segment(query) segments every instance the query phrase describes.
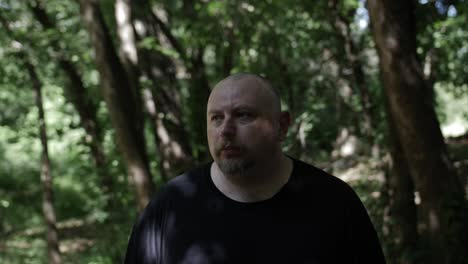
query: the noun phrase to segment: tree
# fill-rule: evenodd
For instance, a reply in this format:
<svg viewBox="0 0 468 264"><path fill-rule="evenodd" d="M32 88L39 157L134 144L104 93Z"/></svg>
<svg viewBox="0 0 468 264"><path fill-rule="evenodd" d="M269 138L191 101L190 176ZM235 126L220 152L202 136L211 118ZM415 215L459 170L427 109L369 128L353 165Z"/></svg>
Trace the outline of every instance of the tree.
<svg viewBox="0 0 468 264"><path fill-rule="evenodd" d="M56 215L54 207L54 201L53 178L51 172L51 164L49 156L48 146L47 131L45 119L45 114L43 106L42 91L42 83L33 64L28 57L28 54L21 47L17 54L18 59L23 63L29 75L35 99L35 103L38 111L39 138L42 146L41 159L41 168L40 179L42 186L42 209L47 227L47 245L49 261L52 264L58 264L62 263L59 248L59 242L56 221ZM12 39L23 45L15 36L4 17L0 15L0 22L10 37Z"/></svg>
<svg viewBox="0 0 468 264"><path fill-rule="evenodd" d="M134 90L132 82L128 76L123 65L118 56L110 34L103 18L98 2L93 0L84 0L80 1L83 20L88 28L92 43L94 47L97 67L100 74L103 95L116 132L117 140L118 145L123 155L130 176L136 189L138 209L142 210L148 202L153 192L154 187L151 173L149 167L143 131L143 118L139 103L140 99L139 91Z"/></svg>
<svg viewBox="0 0 468 264"><path fill-rule="evenodd" d="M356 14L357 3L352 8L340 6L337 0L329 0L328 5L331 15L330 17L332 25L336 32L336 36L338 39L338 43L342 48L344 55L334 54L340 56L345 58L339 62L340 68L345 68L339 72L343 72L339 75L343 77L344 80L351 79L351 86L356 90L359 95L359 102L361 106L362 117L362 132L369 140L371 144L375 144L373 132L375 128L374 124L375 118L373 111L372 100L368 85L366 81L362 63L359 57L359 47L353 38L351 30L351 19L354 18L349 16ZM344 73L348 68L352 73L350 78L346 78Z"/></svg>
<svg viewBox="0 0 468 264"><path fill-rule="evenodd" d="M395 114L395 102L391 107L379 78L379 62L362 0L336 1L248 1L162 0L158 1L104 0L65 1L61 0L36 0L24 1L2 0L0 10L15 35L22 42L41 83L47 122L48 147L54 178L54 207L60 227L60 239L65 241L61 255L63 262L117 262L122 256L128 233L136 213L133 201L139 201L146 183L140 183L140 193L132 184L139 165L141 176L150 170L158 186L208 157L204 135L205 106L210 87L230 73L253 72L266 76L280 89L284 108L292 113L292 125L283 149L290 155L308 161L348 181L364 201L382 242L389 263L415 264L424 260L418 256L431 251L427 244L428 194L435 191L420 191L424 183L415 181L414 162L408 160L408 139L402 140L401 114ZM33 105L33 93L28 88L32 83L27 67L16 55L19 44L11 40L4 27L0 27L0 213L0 263L47 262L45 222L41 208L42 185L38 184L39 165L42 149L38 139L37 107ZM466 129L468 75L467 58L468 32L465 27L468 1L431 0L415 2L416 23L416 55L420 56L424 71L427 95L438 116L444 132L447 124L456 122ZM461 179L465 179L467 165L465 139L461 137L456 141L446 137L447 148ZM85 19L84 5L90 4L93 11L99 9L101 15ZM439 178L435 183L444 195L456 185L444 187ZM370 144L377 144L379 151L370 153ZM402 53L396 53L394 61L401 61ZM23 241L27 241L27 255L22 247ZM416 109L422 101L411 101ZM409 120L407 108L401 108ZM417 126L427 132L432 128ZM84 14L80 18L80 3Z"/></svg>
<svg viewBox="0 0 468 264"><path fill-rule="evenodd" d="M386 174L388 190L390 214L394 223L390 227L393 238L394 248L389 254L389 258L394 260L397 263L407 264L418 263L417 255L418 251L418 245L419 237L417 229L417 212L414 193L415 192L414 183L410 173L408 161L404 156L403 147L401 142L397 135L396 126L395 128L396 121L393 117L390 109L387 109L388 113L388 117L387 122L389 130L389 135L390 159L389 170Z"/></svg>
<svg viewBox="0 0 468 264"><path fill-rule="evenodd" d="M191 150L189 146L187 133L185 127L181 125L182 119L179 88L175 82L176 78L174 70L176 62L164 54L156 54L146 45L138 46L137 42L144 43L148 40L155 40L165 49L171 49L162 39L163 33L171 39L171 43L177 47L178 52L182 54L182 49L166 24L154 12L147 2L119 1L115 3L117 31L121 45L121 53L127 69L135 81L135 86L142 88L144 106L151 120L155 141L160 174L163 180L167 181L170 175L174 176L174 171L185 169L190 161ZM140 24L140 28L145 28L137 31L134 26L137 20ZM150 82L142 83L138 81L142 77ZM167 125L168 121L173 128L170 132ZM163 9L158 12L163 14ZM164 116L171 116L171 119Z"/></svg>
<svg viewBox="0 0 468 264"><path fill-rule="evenodd" d="M47 225L47 238L49 262L52 264L58 264L62 263L60 255L58 235L56 223L56 215L54 207L54 201L53 180L51 172L51 167L48 149L47 136L47 131L45 123L45 115L43 107L42 93L41 90L42 84L36 72L35 68L31 62L24 61L26 68L30 76L36 100L36 104L39 114L39 129L42 148L41 175L41 182L43 186L43 200L42 204L43 212Z"/></svg>
<svg viewBox="0 0 468 264"><path fill-rule="evenodd" d="M425 259L425 263L461 263L468 259L466 250L467 218L468 213L464 196L464 191L450 162L437 117L428 92L429 88L426 84L420 62L416 54L414 3L405 1L382 1L372 0L367 2L371 20L373 34L380 60L380 66L385 92L387 98L390 120L395 127L396 136L402 147L403 155L416 188L420 195L423 220L426 227L427 240L428 245Z"/></svg>
<svg viewBox="0 0 468 264"><path fill-rule="evenodd" d="M101 179L101 183L102 191L107 195L112 196L113 180L106 167L107 163L102 144L102 129L97 119L97 105L89 97L89 93L85 86L81 76L76 66L65 54L60 47L59 39L52 38L50 45L54 51L53 58L55 58L68 79L68 83L65 87L67 98L75 107L80 117L80 122L87 134L86 140L88 144L98 172ZM51 19L39 1L35 0L34 2L30 2L28 7L32 12L34 16L46 30L56 30L55 20Z"/></svg>

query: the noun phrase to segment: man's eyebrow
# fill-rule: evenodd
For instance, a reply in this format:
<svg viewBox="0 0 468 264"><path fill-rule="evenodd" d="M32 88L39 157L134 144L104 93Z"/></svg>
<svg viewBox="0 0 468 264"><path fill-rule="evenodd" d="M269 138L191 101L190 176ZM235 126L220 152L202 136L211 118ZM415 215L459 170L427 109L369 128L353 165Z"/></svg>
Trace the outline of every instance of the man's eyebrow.
<svg viewBox="0 0 468 264"><path fill-rule="evenodd" d="M243 105L238 105L233 107L231 110L234 111L256 111L255 107L248 105L241 104ZM220 109L219 109L208 109L207 112L208 114L219 113L224 111Z"/></svg>
<svg viewBox="0 0 468 264"><path fill-rule="evenodd" d="M255 111L255 107L248 105L239 105L234 107L234 111L238 111L242 110L246 111L244 110L251 111Z"/></svg>
<svg viewBox="0 0 468 264"><path fill-rule="evenodd" d="M208 112L206 113L210 114L214 114L222 112L221 110L215 109L208 109Z"/></svg>

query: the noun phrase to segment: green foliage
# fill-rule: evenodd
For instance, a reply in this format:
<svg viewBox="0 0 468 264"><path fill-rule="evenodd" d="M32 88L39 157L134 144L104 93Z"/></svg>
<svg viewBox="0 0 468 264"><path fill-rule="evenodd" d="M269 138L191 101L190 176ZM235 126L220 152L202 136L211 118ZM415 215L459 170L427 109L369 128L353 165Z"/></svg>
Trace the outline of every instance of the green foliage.
<svg viewBox="0 0 468 264"><path fill-rule="evenodd" d="M8 21L16 41L1 27L0 36L0 263L46 263L45 227L41 212L40 155L37 114L29 77L17 55L20 47L25 50L38 71L42 81L55 195L55 206L59 223L59 235L68 251L64 252L64 263L112 263L121 262L132 223L136 216L134 192L128 182L125 164L117 147L115 134L99 89L100 79L87 33L80 18L79 1L47 1L46 10L58 27L46 30L35 20L25 1L1 1L0 14ZM171 44L164 43L155 35L138 40L138 47L149 53L151 70L163 72L170 67L151 57L167 59L175 65L176 81L169 83L174 95L180 98L179 110L182 114L182 124L171 124L170 131L186 128L195 159L200 159L208 152L204 138L204 92L228 73L247 71L264 74L280 89L284 108L292 112L293 123L283 149L293 155L328 166L340 129L345 128L357 135L364 145L370 145L361 130L363 110L343 41L334 26L334 18L327 1L243 1L197 1L165 0L148 2L167 12L167 26L182 48L182 54ZM465 133L468 126L467 89L468 32L466 28L466 1L456 1L457 15L448 16L429 5L418 5L418 53L423 63L434 53L432 71L434 75L437 110L443 127L458 122ZM375 117L373 134L382 154L386 152L387 133L382 90L379 76L377 55L368 28L360 26L359 20L366 19L362 0L338 1L338 14L348 21L352 40L356 46L356 56L362 65ZM67 88L70 84L57 63L57 58L67 58L75 64L86 88L87 97L98 106L98 121L103 133L102 143L107 160L106 169L114 181L113 191L106 196L102 193L101 179L96 169L77 110L67 99ZM383 233L385 200L381 182L361 177L353 186L365 204L387 249L392 243ZM162 182L158 154L152 126L145 127L151 169L158 184ZM100 1L107 25L115 40L116 27L113 1ZM198 53L202 55L204 68L199 70L199 76L191 75ZM369 159L370 152L352 157L356 162ZM144 87L154 88L161 84L151 81ZM50 47L53 42L58 42L59 52ZM142 11L149 16L151 9L147 8ZM160 113L169 118L174 113ZM113 207L108 207L108 201L113 201ZM205 76L209 87L202 80Z"/></svg>
<svg viewBox="0 0 468 264"><path fill-rule="evenodd" d="M152 50L166 56L170 57L174 59L179 59L180 57L179 53L173 49L166 48L160 45L157 39L153 37L147 37L140 41L139 45L140 47L145 49Z"/></svg>

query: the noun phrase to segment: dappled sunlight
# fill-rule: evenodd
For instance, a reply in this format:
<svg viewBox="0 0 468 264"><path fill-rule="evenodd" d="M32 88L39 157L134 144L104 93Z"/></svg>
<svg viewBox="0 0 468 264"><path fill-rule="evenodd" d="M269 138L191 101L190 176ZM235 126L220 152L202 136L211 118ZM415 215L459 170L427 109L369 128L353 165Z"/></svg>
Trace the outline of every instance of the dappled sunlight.
<svg viewBox="0 0 468 264"><path fill-rule="evenodd" d="M62 221L57 223L58 231L60 242L59 246L60 252L66 256L70 254L75 254L87 251L96 244L95 231L94 231L97 227L98 223L84 219L75 218ZM45 248L43 237L44 238L46 234L46 230L45 226L37 226L15 232L0 240L0 254L10 255L19 250L25 252L36 252Z"/></svg>
<svg viewBox="0 0 468 264"><path fill-rule="evenodd" d="M207 245L203 245L200 243L193 243L187 250L179 263L183 264L200 263L213 263L213 262L217 263L221 262L226 261L226 253L222 246L218 244L214 243Z"/></svg>
<svg viewBox="0 0 468 264"><path fill-rule="evenodd" d="M71 254L84 251L91 247L95 244L94 240L82 238L78 238L74 239L69 239L61 240L60 245L60 252L64 254Z"/></svg>
<svg viewBox="0 0 468 264"><path fill-rule="evenodd" d="M331 257L341 257L364 248L361 243L351 243L333 251L338 244L334 239L343 234L342 226L351 223L343 206L356 197L361 200L377 231L389 264L410 264L431 262L457 264L463 261L432 259L432 253L468 259L465 240L457 238L468 221L462 217L468 195L468 62L467 0L382 1L378 0L276 1L230 1L184 0L158 1L36 0L26 1L0 0L0 263L44 264L49 262L47 253L55 250L53 226L57 227L59 247L63 264L93 263L106 264L122 262L133 225L148 202L170 192L172 196L156 210L167 210L155 217L164 222L165 230L156 222L143 224L142 244L150 245L146 254L153 258L164 252L174 257L173 262L185 264L236 261L235 256L244 254L253 263L321 263L322 259L308 256L310 252L341 252ZM248 71L266 78L278 92L281 109L290 111L292 124L281 148L289 157L305 161L335 176L332 181L349 184L358 196L340 198L340 192L312 186L297 200L285 207L273 203L288 201L308 183L302 180L288 186L285 179L280 190L272 196L273 205L258 203L246 206L217 189L204 188L197 176L186 181L174 177L211 159L206 132L207 98L217 82L227 75ZM42 144L49 150L53 195L49 195L47 210L42 211L41 154ZM44 106L44 118L35 104L34 87L40 88ZM251 198L262 193L262 188L238 189ZM39 125L45 125L47 143L41 144ZM254 129L247 140L265 139ZM232 144L242 143L234 132ZM438 201L445 199L449 206L439 206ZM263 143L251 149L259 150L268 145ZM298 241L296 249L284 250ZM265 260L262 256L275 256L282 257ZM279 192L285 200L275 200ZM257 245L268 245L262 252ZM359 227L362 218L351 226ZM266 150L257 156L270 155ZM302 261L294 261L302 253ZM49 231L45 219L48 214Z"/></svg>
<svg viewBox="0 0 468 264"><path fill-rule="evenodd" d="M345 158L334 161L337 165L334 166L333 174L339 178L346 182L351 183L355 181L375 181L382 185L385 181L384 171L380 162L356 155L350 160Z"/></svg>

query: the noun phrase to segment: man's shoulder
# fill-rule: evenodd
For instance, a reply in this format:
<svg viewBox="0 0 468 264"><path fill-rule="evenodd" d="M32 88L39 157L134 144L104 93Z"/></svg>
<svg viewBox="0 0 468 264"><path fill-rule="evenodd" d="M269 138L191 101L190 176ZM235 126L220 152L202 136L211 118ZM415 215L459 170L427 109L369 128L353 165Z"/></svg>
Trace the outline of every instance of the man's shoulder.
<svg viewBox="0 0 468 264"><path fill-rule="evenodd" d="M196 184L201 184L205 183L206 177L210 176L209 175L209 171L211 163L209 163L195 168L187 171L173 178L169 181L166 183L166 187L169 188L181 188L185 189L190 187L191 185Z"/></svg>
<svg viewBox="0 0 468 264"><path fill-rule="evenodd" d="M159 222L163 221L162 219L170 209L173 213L175 210L184 212L190 206L194 196L199 195L207 188L207 177L209 177L209 164L190 170L174 178L159 188L152 198L149 203L140 215L138 221L139 225L145 225L145 223Z"/></svg>
<svg viewBox="0 0 468 264"><path fill-rule="evenodd" d="M189 198L193 196L198 192L206 188L207 180L209 176L209 172L210 164L206 164L199 167L192 169L181 174L173 178L163 185L157 192L153 197L152 201L160 202L161 200L172 199L178 199Z"/></svg>
<svg viewBox="0 0 468 264"><path fill-rule="evenodd" d="M335 192L342 193L354 193L351 187L345 182L339 178L319 168L304 161L296 159L293 159L294 165L293 175L292 175L294 184L298 186L302 186L303 188L323 191L331 194Z"/></svg>

